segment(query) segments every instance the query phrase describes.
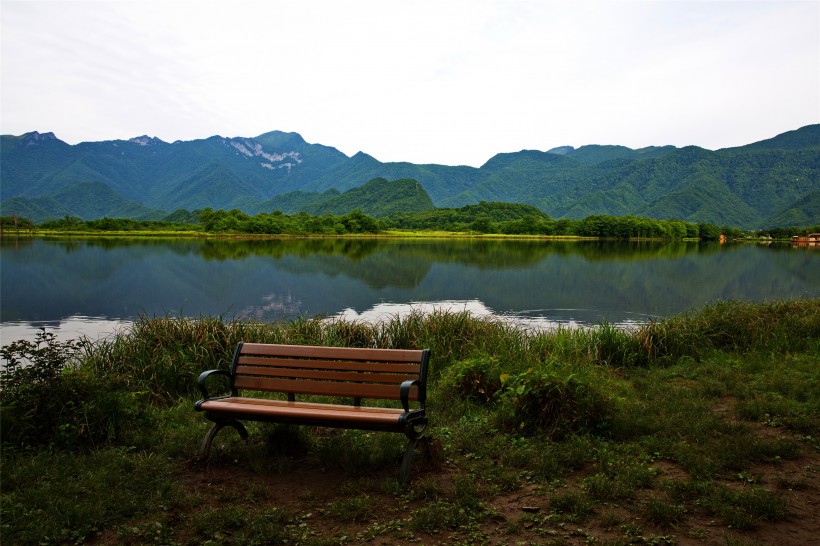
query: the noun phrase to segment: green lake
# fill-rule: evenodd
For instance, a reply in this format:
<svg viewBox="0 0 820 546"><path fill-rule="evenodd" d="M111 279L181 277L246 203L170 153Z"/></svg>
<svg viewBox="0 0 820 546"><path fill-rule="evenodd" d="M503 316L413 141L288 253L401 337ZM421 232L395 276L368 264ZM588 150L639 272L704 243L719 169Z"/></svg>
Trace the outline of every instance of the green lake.
<svg viewBox="0 0 820 546"><path fill-rule="evenodd" d="M142 315L210 315L266 321L320 315L371 321L415 309L467 310L480 315L502 315L530 328L590 326L604 321L626 327L689 310L719 299L762 301L820 296L820 251L793 248L789 245L707 244L692 242L628 242L465 239L348 239L190 240L109 238L60 240L36 239L4 239L0 245L0 334L4 344L21 337L31 338L43 326L66 337L104 335Z"/></svg>

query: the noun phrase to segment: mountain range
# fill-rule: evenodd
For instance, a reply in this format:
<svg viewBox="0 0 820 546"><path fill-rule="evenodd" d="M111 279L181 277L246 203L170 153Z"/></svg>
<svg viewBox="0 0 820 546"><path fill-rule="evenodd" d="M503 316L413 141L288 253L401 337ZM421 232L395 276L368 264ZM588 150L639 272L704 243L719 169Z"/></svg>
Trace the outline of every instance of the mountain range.
<svg viewBox="0 0 820 546"><path fill-rule="evenodd" d="M365 210L389 180L412 179L401 186L404 199L394 202L393 213L434 207L456 207L487 201L531 204L554 218L583 218L592 214L630 215L751 228L816 224L820 221L820 123L740 147L712 151L698 147L656 146L638 149L614 145L563 146L546 151L529 150L497 154L480 167L382 162L362 152L349 157L333 147L307 143L299 134L274 131L251 138L214 137L169 143L147 136L123 140L67 144L51 133L30 132L19 136L0 136L0 209L3 215L20 215L38 222L67 215L84 218L117 217L160 219L177 209L238 209L250 214L273 211L322 213L359 208Z"/></svg>

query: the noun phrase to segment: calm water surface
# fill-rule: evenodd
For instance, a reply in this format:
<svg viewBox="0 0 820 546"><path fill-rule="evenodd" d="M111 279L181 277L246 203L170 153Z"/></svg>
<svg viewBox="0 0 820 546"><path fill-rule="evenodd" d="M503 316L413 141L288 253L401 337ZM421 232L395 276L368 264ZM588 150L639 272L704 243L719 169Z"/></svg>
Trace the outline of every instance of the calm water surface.
<svg viewBox="0 0 820 546"><path fill-rule="evenodd" d="M715 299L764 300L820 296L820 251L792 249L789 245L756 246L685 243L646 243L448 240L300 239L248 241L84 239L66 240L25 239L0 242L0 335L3 343L33 335L42 326L64 337L98 337L112 332L141 316L167 315L245 317L265 321L317 315L337 316L371 321L416 309L465 309L480 315L502 315L533 328L595 325L602 321L627 326L697 308Z"/></svg>

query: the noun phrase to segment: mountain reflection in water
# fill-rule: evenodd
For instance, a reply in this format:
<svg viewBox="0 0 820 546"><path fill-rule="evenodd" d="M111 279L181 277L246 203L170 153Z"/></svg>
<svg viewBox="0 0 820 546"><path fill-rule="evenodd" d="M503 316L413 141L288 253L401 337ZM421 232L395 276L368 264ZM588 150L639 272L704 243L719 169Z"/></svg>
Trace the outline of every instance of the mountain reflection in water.
<svg viewBox="0 0 820 546"><path fill-rule="evenodd" d="M820 253L795 250L787 244L770 246L701 244L694 242L627 242L470 239L360 239L188 240L118 239L5 239L0 242L0 334L5 342L43 326L68 331L76 323L93 337L110 330L108 323L127 323L141 316L179 315L193 317L208 315L268 321L309 316L342 317L359 320L416 310L446 309L511 319L529 328L580 327L606 322L627 327L696 308L718 299L759 301L820 296Z"/></svg>

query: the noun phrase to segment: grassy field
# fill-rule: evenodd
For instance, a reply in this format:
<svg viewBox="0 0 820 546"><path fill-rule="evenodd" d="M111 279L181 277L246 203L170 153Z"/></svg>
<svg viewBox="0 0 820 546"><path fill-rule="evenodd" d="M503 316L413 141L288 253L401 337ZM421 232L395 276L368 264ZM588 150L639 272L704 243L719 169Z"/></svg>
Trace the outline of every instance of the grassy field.
<svg viewBox="0 0 820 546"><path fill-rule="evenodd" d="M2 374L2 464L0 540L3 544L610 544L809 544L820 528L820 299L757 304L724 301L626 333L604 324L594 330L523 331L501 321L474 318L464 313L414 314L378 325L308 319L269 324L204 318L144 318L116 338L96 343L58 341L46 332L36 342L18 342L2 348L9 367ZM412 481L403 489L397 481L404 441L403 435L252 424L247 444L229 429L219 434L207 464L195 459L208 422L193 410L196 377L203 370L227 366L234 346L238 340L343 346L430 348L433 356L428 407L432 423L430 436L414 463Z"/></svg>

